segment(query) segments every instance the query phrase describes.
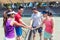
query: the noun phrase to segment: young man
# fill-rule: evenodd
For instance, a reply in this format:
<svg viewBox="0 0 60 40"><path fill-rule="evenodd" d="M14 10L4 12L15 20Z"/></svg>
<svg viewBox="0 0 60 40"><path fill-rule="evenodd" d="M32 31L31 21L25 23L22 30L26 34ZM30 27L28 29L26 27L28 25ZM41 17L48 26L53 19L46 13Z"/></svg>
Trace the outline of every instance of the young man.
<svg viewBox="0 0 60 40"><path fill-rule="evenodd" d="M27 26L22 20L22 16L21 16L23 12L23 7L21 5L18 10L18 12L15 16L15 21L17 21L19 23L24 24L22 25ZM15 28L16 30L17 40L22 40L22 27L17 27Z"/></svg>
<svg viewBox="0 0 60 40"><path fill-rule="evenodd" d="M35 40L36 33L37 29L39 34L40 34L40 40L42 40L42 27L40 26L42 22L42 17L43 19L41 12L38 11L37 8L34 8L32 9L33 13L31 17L31 25L29 25L33 27L34 28L38 28L33 30L32 29L33 33L33 40ZM39 26L40 27L38 27L38 26Z"/></svg>

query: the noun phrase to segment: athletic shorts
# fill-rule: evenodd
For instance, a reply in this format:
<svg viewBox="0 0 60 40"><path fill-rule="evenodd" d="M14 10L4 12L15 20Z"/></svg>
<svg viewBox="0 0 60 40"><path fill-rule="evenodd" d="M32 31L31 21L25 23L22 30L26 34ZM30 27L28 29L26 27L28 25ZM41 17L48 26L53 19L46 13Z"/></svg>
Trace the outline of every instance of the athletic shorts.
<svg viewBox="0 0 60 40"><path fill-rule="evenodd" d="M18 36L22 36L22 27L15 27L17 37Z"/></svg>
<svg viewBox="0 0 60 40"><path fill-rule="evenodd" d="M37 34L36 33L38 29L38 33L41 33L42 31L42 27L39 28L31 31L33 31L33 34ZM33 28L34 28L34 27L33 26Z"/></svg>
<svg viewBox="0 0 60 40"><path fill-rule="evenodd" d="M47 38L48 39L52 37L52 34L48 33L49 32L44 31L44 38Z"/></svg>
<svg viewBox="0 0 60 40"><path fill-rule="evenodd" d="M17 40L14 38L8 38L6 36L4 40Z"/></svg>

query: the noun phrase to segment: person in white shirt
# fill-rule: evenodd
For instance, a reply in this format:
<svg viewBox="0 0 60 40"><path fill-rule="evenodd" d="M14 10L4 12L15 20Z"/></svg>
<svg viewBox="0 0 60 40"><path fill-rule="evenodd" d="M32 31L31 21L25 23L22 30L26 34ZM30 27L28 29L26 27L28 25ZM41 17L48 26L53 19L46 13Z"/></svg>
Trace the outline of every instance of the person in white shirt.
<svg viewBox="0 0 60 40"><path fill-rule="evenodd" d="M34 8L32 9L33 13L31 17L31 21L30 26L34 27L33 28L32 32L33 30L33 40L35 40L37 29L40 36L40 40L42 40L42 27L40 26L42 22L42 17L43 19L42 13L37 10L37 8ZM34 28L35 28L35 29L34 30Z"/></svg>

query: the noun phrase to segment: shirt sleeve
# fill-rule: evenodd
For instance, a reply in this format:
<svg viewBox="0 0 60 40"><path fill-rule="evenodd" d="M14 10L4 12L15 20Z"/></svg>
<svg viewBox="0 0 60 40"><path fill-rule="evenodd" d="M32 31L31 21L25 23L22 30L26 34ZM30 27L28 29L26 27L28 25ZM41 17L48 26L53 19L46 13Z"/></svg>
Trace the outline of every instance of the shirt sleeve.
<svg viewBox="0 0 60 40"><path fill-rule="evenodd" d="M41 12L39 13L40 17L41 22L43 20L43 16Z"/></svg>
<svg viewBox="0 0 60 40"><path fill-rule="evenodd" d="M20 18L21 20L21 16L17 15L15 16L15 20L19 21Z"/></svg>

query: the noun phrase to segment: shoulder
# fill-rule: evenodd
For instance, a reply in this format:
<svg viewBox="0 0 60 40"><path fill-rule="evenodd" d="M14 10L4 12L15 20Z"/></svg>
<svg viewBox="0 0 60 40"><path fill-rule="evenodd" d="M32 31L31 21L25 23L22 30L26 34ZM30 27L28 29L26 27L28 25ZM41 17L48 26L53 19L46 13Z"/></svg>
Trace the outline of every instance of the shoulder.
<svg viewBox="0 0 60 40"><path fill-rule="evenodd" d="M34 15L34 14L35 13L31 14Z"/></svg>
<svg viewBox="0 0 60 40"><path fill-rule="evenodd" d="M34 16L34 13L31 15Z"/></svg>
<svg viewBox="0 0 60 40"><path fill-rule="evenodd" d="M41 14L43 13L39 12L37 13Z"/></svg>
<svg viewBox="0 0 60 40"><path fill-rule="evenodd" d="M42 20L45 24L46 19L47 18L43 18Z"/></svg>
<svg viewBox="0 0 60 40"><path fill-rule="evenodd" d="M41 12L38 12L38 14L42 19L43 17L43 16Z"/></svg>
<svg viewBox="0 0 60 40"><path fill-rule="evenodd" d="M55 22L54 18L52 17L48 18L52 21L50 22Z"/></svg>
<svg viewBox="0 0 60 40"><path fill-rule="evenodd" d="M52 17L49 18L52 20L54 20L54 18Z"/></svg>
<svg viewBox="0 0 60 40"><path fill-rule="evenodd" d="M40 15L42 15L42 13L40 12L37 13Z"/></svg>
<svg viewBox="0 0 60 40"><path fill-rule="evenodd" d="M20 17L20 15L18 13L14 16L16 17Z"/></svg>
<svg viewBox="0 0 60 40"><path fill-rule="evenodd" d="M39 13L41 13L40 11Z"/></svg>

